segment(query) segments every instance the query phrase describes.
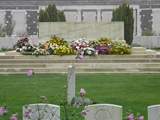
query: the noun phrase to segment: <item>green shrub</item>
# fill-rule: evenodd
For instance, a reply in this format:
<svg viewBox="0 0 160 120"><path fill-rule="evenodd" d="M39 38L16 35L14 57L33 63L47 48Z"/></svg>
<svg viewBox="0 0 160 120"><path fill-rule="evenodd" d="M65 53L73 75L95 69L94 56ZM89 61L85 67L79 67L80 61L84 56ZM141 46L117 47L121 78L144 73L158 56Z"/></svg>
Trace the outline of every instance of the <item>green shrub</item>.
<svg viewBox="0 0 160 120"><path fill-rule="evenodd" d="M50 5L52 4L48 5L48 7L44 10L41 9L39 13L39 21L42 22L58 22L65 21L65 16L63 11L57 10L56 6L54 4Z"/></svg>
<svg viewBox="0 0 160 120"><path fill-rule="evenodd" d="M134 9L130 8L129 4L125 3L121 5L120 4L119 8L115 9L113 12L112 22L113 21L120 21L124 22L124 37L127 43L130 45L132 44L133 36L134 25L133 10Z"/></svg>

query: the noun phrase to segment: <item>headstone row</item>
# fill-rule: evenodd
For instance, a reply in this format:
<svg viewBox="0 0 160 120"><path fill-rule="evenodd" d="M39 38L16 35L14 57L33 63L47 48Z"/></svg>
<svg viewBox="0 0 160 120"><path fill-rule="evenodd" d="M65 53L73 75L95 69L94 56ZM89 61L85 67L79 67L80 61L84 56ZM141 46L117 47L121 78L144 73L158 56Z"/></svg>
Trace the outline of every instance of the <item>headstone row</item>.
<svg viewBox="0 0 160 120"><path fill-rule="evenodd" d="M122 120L122 106L115 105L111 104L93 104L95 105L90 105L86 106L83 112L84 114L85 112L85 120ZM23 106L23 120L60 120L60 106L49 104L28 104L30 105ZM153 105L148 107L148 120L160 120L160 105Z"/></svg>

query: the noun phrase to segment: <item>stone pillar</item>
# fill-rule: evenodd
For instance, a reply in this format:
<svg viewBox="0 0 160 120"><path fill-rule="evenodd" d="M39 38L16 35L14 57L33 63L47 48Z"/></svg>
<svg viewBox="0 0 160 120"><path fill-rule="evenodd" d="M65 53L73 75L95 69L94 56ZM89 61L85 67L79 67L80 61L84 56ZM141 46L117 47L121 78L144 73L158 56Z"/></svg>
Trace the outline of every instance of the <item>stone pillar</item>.
<svg viewBox="0 0 160 120"><path fill-rule="evenodd" d="M68 72L67 85L67 100L68 104L71 104L72 99L75 97L75 88L76 90L75 85L76 85L75 78L76 78L75 73L75 66L71 65L68 67Z"/></svg>
<svg viewBox="0 0 160 120"><path fill-rule="evenodd" d="M35 11L31 10L29 11L27 11L26 17L27 31L28 35L37 35L38 33L38 20L37 15L38 17L38 13L35 9Z"/></svg>
<svg viewBox="0 0 160 120"><path fill-rule="evenodd" d="M81 22L82 20L82 13L80 9L78 10L77 11L77 22Z"/></svg>
<svg viewBox="0 0 160 120"><path fill-rule="evenodd" d="M99 8L97 11L97 22L101 22L101 10Z"/></svg>
<svg viewBox="0 0 160 120"><path fill-rule="evenodd" d="M139 7L137 10L137 36L141 36L142 35L141 24L141 13L140 15L141 12Z"/></svg>

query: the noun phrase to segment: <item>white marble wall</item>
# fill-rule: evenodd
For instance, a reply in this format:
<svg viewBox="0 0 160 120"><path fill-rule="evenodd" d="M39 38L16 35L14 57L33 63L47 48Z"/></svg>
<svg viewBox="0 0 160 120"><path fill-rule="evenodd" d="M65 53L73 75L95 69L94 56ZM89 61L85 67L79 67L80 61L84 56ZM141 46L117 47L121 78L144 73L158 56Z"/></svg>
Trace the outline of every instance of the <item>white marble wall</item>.
<svg viewBox="0 0 160 120"><path fill-rule="evenodd" d="M101 21L104 22L111 22L112 18L112 11L110 11L104 10L106 11L102 11L101 14L101 19L102 17Z"/></svg>
<svg viewBox="0 0 160 120"><path fill-rule="evenodd" d="M39 25L39 35L40 39L45 40L50 38L50 36L55 34L65 39L65 40L70 41L81 38L85 38L89 40L96 40L102 37L106 37L110 38L114 40L115 39L124 39L124 26L123 22L99 23L83 23L85 22L80 23L76 23L58 22L54 23L40 22Z"/></svg>
<svg viewBox="0 0 160 120"><path fill-rule="evenodd" d="M64 11L64 13L66 17L66 21L70 22L74 22L78 20L78 18L77 11L75 10L67 10L69 11Z"/></svg>
<svg viewBox="0 0 160 120"><path fill-rule="evenodd" d="M159 48L160 46L160 36L134 36L133 43L133 44L142 46L146 48Z"/></svg>
<svg viewBox="0 0 160 120"><path fill-rule="evenodd" d="M151 20L153 20L153 24L152 25L153 31L155 34L156 35L160 35L160 9L153 9L153 11L152 15L153 19Z"/></svg>
<svg viewBox="0 0 160 120"><path fill-rule="evenodd" d="M86 11L82 11L82 22L96 22L97 20L97 15L96 10L84 10Z"/></svg>
<svg viewBox="0 0 160 120"><path fill-rule="evenodd" d="M14 22L15 20L15 25L13 33L13 35L16 35L26 33L26 11L24 10L13 10L12 13L12 17Z"/></svg>
<svg viewBox="0 0 160 120"><path fill-rule="evenodd" d="M60 10L64 10L65 12L66 17L66 21L73 22L83 22L81 21L86 22L111 22L112 16L112 10L118 7L117 5L98 5L100 6L91 5L79 6L73 5L71 6L58 6L56 7ZM141 36L141 20L140 9L138 5L131 5L131 6L134 10L134 35L137 36ZM40 6L40 8L44 8L44 6ZM74 10L75 12L72 11L72 12L69 10ZM67 11L68 10L70 11Z"/></svg>
<svg viewBox="0 0 160 120"><path fill-rule="evenodd" d="M0 24L4 25L4 23L5 11L0 11Z"/></svg>

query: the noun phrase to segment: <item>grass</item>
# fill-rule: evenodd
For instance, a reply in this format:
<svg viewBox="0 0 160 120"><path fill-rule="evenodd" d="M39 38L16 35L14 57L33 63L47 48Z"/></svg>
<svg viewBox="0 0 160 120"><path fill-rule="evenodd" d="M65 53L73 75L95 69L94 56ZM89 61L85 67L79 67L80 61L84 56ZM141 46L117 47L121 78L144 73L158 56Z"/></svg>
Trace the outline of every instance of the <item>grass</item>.
<svg viewBox="0 0 160 120"><path fill-rule="evenodd" d="M76 89L77 95L81 87L85 88L87 92L87 97L92 99L98 103L108 103L115 104L123 106L124 114L129 110L131 110L136 113L138 112L143 114L147 119L147 106L155 104L160 104L160 98L159 94L160 88L160 74L88 74L77 74L77 85ZM48 74L43 75L35 75L30 78L23 75L0 75L0 105L8 105L9 113L5 116L0 118L0 120L8 120L9 116L13 113L18 112L21 119L22 110L22 106L26 104L36 103L39 102L39 96L47 96L50 103L60 105L61 101L62 101L65 94L64 86L66 83L67 74ZM84 108L75 109L77 108L70 108L69 111L70 120L83 120L79 113ZM61 112L62 120L64 120L63 106L61 108Z"/></svg>

